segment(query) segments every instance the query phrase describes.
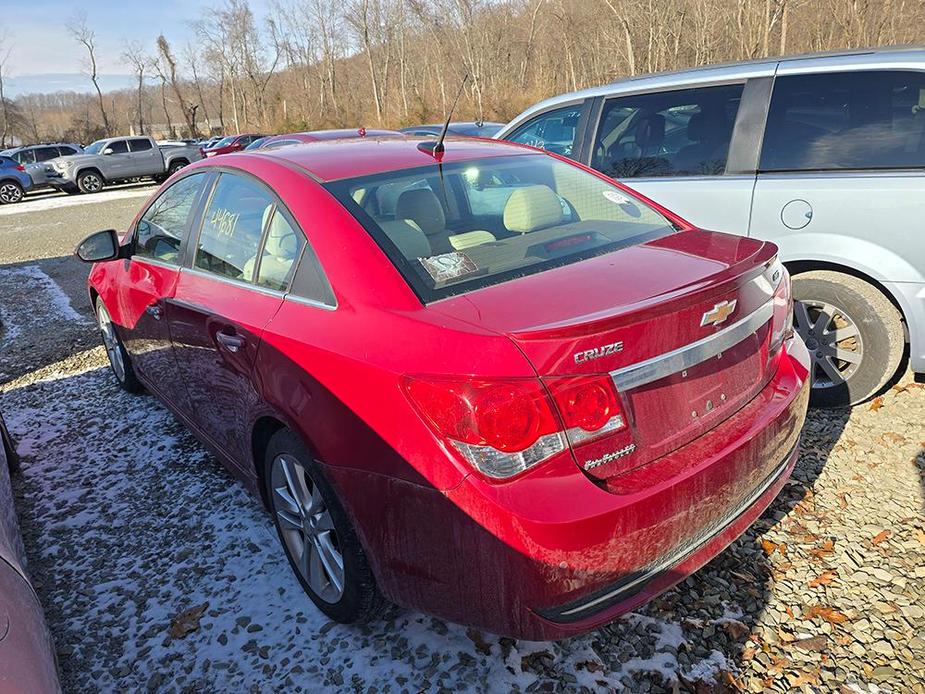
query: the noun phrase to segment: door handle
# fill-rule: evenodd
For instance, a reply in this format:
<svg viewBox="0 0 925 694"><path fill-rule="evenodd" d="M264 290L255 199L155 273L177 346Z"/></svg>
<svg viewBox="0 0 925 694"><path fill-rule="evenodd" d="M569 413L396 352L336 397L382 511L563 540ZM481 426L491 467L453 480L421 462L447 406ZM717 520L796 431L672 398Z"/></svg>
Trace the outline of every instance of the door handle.
<svg viewBox="0 0 925 694"><path fill-rule="evenodd" d="M244 346L245 342L241 336L220 332L215 334L217 342L231 353L236 353Z"/></svg>
<svg viewBox="0 0 925 694"><path fill-rule="evenodd" d="M146 307L145 310L146 313L156 320L160 320L163 315L163 311L161 307L155 304L153 304Z"/></svg>

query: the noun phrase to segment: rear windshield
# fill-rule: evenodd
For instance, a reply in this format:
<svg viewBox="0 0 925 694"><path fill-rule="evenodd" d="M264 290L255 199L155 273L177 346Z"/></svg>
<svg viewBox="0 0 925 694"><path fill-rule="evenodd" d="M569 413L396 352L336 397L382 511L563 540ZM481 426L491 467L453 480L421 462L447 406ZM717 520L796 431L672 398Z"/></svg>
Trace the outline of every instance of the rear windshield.
<svg viewBox="0 0 925 694"><path fill-rule="evenodd" d="M327 188L361 222L425 303L581 260L671 233L675 228L667 218L612 184L574 166L540 153L453 163L397 171L328 183Z"/></svg>

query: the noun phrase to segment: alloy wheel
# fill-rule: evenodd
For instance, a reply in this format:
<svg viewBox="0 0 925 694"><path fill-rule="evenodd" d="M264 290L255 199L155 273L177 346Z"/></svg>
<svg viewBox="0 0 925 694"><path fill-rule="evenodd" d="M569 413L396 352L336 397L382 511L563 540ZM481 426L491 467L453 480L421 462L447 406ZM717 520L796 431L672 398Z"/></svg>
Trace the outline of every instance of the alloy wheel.
<svg viewBox="0 0 925 694"><path fill-rule="evenodd" d="M82 186L85 191L92 193L99 192L102 188L102 183L100 178L95 174L85 174L82 178Z"/></svg>
<svg viewBox="0 0 925 694"><path fill-rule="evenodd" d="M811 358L812 368L812 385L813 389L833 388L841 385L857 371L863 358L863 345L860 332L856 323L845 311L832 304L820 301L805 300L794 302L795 329L805 342Z"/></svg>
<svg viewBox="0 0 925 694"><path fill-rule="evenodd" d="M126 371L120 342L113 325L109 314L102 302L99 302L97 310L97 317L103 341L111 367L115 375L120 382L124 382L126 377Z"/></svg>
<svg viewBox="0 0 925 694"><path fill-rule="evenodd" d="M272 498L271 502L274 515L288 551L303 578L318 598L328 603L337 603L343 597L345 583L344 560L333 519L319 489L303 465L291 456L282 453L273 460L271 471Z"/></svg>
<svg viewBox="0 0 925 694"><path fill-rule="evenodd" d="M0 186L0 202L6 204L17 203L23 198L23 191L17 184L7 182Z"/></svg>

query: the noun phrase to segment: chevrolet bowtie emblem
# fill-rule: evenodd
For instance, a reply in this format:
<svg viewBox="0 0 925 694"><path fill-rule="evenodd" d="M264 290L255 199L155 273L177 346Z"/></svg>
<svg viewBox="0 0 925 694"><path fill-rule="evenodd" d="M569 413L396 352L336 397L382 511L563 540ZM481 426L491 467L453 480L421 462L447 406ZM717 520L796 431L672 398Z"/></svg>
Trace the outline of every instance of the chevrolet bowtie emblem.
<svg viewBox="0 0 925 694"><path fill-rule="evenodd" d="M700 326L702 327L709 325L717 326L724 322L728 317L734 313L737 303L736 299L731 301L725 301L715 304L713 308L703 314Z"/></svg>

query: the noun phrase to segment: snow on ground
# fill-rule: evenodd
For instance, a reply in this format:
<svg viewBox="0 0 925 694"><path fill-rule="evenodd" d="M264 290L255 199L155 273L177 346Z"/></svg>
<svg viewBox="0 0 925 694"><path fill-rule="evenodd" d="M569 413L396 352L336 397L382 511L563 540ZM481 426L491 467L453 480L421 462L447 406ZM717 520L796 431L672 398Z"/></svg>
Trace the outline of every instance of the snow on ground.
<svg viewBox="0 0 925 694"><path fill-rule="evenodd" d="M151 196L155 189L149 186L142 187L122 188L105 190L99 193L83 195L62 195L58 194L47 196L37 197L27 196L22 202L0 207L0 217L31 212L40 212L68 207L97 203L103 200L111 200L147 197Z"/></svg>
<svg viewBox="0 0 925 694"><path fill-rule="evenodd" d="M653 678L666 683L680 670L677 653L684 643L681 625L652 617L634 616L600 632L561 643L533 643L482 635L422 614L395 610L384 620L368 626L343 626L328 622L303 593L286 562L269 519L258 500L249 495L152 396L131 396L118 388L107 367L102 347L67 355L0 387L0 404L24 462L17 484L21 519L33 576L56 638L65 689L78 691L150 688L211 690L284 688L290 691L336 691L374 686L380 691L459 690L522 690L557 682L603 692ZM13 340L35 340L66 325L85 332L95 330L42 270L29 267L14 270L19 300L0 294L3 315L31 317L19 324ZM206 604L198 630L175 640L168 636L171 619L181 611ZM710 651L687 665L708 680L726 664L723 655ZM7 346L0 335L0 356Z"/></svg>

